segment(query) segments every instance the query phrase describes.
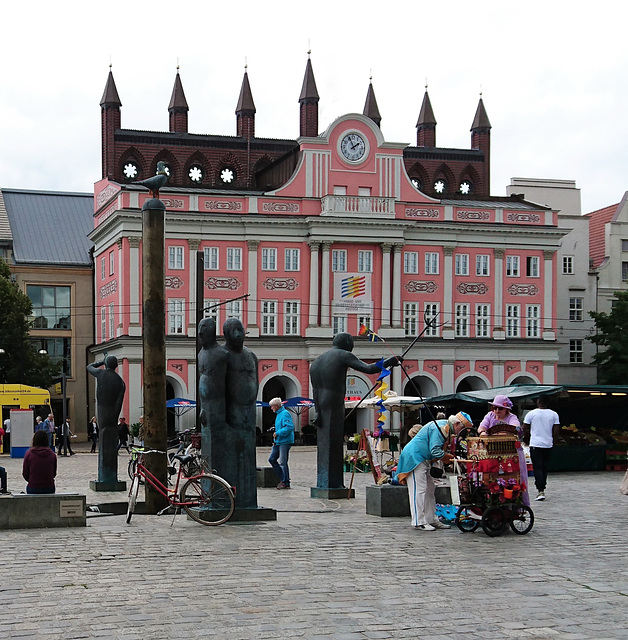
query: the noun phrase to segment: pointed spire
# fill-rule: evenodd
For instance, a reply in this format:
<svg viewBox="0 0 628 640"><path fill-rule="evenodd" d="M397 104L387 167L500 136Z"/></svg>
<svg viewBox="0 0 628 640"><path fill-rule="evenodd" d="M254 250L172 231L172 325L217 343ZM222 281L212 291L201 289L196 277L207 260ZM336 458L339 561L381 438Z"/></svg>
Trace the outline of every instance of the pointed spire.
<svg viewBox="0 0 628 640"><path fill-rule="evenodd" d="M171 98L168 108L169 111L175 109L183 109L188 111L189 109L181 82L179 70L179 66L177 66L177 70Z"/></svg>
<svg viewBox="0 0 628 640"><path fill-rule="evenodd" d="M425 92L418 119L416 126L417 130L417 146L434 147L436 146L435 130L436 122L428 92L426 82Z"/></svg>
<svg viewBox="0 0 628 640"><path fill-rule="evenodd" d="M301 93L299 98L300 110L300 136L307 137L316 137L318 134L318 111L319 95L317 89L310 57L311 50L307 50L308 57Z"/></svg>
<svg viewBox="0 0 628 640"><path fill-rule="evenodd" d="M112 65L110 64L110 69L106 85L100 104L101 107L110 107L114 106L121 107L122 105L117 90L111 69Z"/></svg>
<svg viewBox="0 0 628 640"><path fill-rule="evenodd" d="M236 114L241 113L249 113L254 114L256 111L249 82L247 69L247 65L245 65L245 71L240 93L236 109Z"/></svg>
<svg viewBox="0 0 628 640"><path fill-rule="evenodd" d="M381 118L377 103L374 92L372 82L372 76L371 76L365 104L363 114L373 120L379 127L381 122Z"/></svg>
<svg viewBox="0 0 628 640"><path fill-rule="evenodd" d="M420 112L417 123L417 127L424 125L437 125L428 92L426 88Z"/></svg>
<svg viewBox="0 0 628 640"><path fill-rule="evenodd" d="M313 72L310 56L310 51L308 51L308 58L301 93L299 97L299 102L301 105L305 101L313 101L311 100L319 101L319 97Z"/></svg>
<svg viewBox="0 0 628 640"><path fill-rule="evenodd" d="M482 96L480 93L480 98L473 122L471 129L473 131L479 129L491 129L491 125L486 112L483 102Z"/></svg>

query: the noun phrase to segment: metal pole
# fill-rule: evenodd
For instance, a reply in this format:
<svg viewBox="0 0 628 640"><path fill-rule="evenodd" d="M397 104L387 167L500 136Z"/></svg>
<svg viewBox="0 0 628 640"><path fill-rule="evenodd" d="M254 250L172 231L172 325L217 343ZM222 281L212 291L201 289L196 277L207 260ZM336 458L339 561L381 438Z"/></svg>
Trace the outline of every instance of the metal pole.
<svg viewBox="0 0 628 640"><path fill-rule="evenodd" d="M203 317L204 313L204 251L197 251L196 258L196 331L198 331L198 327ZM201 432L200 417L200 412L201 408L200 404L199 385L200 376L198 362L198 334L195 341L196 377L195 396L196 408L196 418L195 423L198 434Z"/></svg>
<svg viewBox="0 0 628 640"><path fill-rule="evenodd" d="M63 401L62 412L63 419L62 428L62 432L64 455L67 455L68 445L68 430L66 426L67 412L66 387L66 381L65 364L66 363L62 362L62 403Z"/></svg>
<svg viewBox="0 0 628 640"><path fill-rule="evenodd" d="M167 487L167 458L165 453L167 446L166 379L165 322L165 205L160 199L152 198L145 202L142 208L142 231L143 235L142 258L143 277L142 282L143 310L142 316L143 334L143 384L144 404L145 448L165 452L162 454L148 454L145 461L146 467L163 485ZM147 483L145 489L146 513L154 514L167 506L167 499Z"/></svg>

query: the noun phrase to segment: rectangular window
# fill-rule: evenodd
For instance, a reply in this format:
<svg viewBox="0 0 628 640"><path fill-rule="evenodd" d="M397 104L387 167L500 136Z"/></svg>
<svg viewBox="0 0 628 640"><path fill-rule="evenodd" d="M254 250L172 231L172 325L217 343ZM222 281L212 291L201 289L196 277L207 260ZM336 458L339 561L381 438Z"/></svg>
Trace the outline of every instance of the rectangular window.
<svg viewBox="0 0 628 640"><path fill-rule="evenodd" d="M520 336L520 305L506 305L506 337L512 338Z"/></svg>
<svg viewBox="0 0 628 640"><path fill-rule="evenodd" d="M299 301L284 301L284 335L299 335Z"/></svg>
<svg viewBox="0 0 628 640"><path fill-rule="evenodd" d="M416 336L418 333L418 303L404 303L404 330L406 336Z"/></svg>
<svg viewBox="0 0 628 640"><path fill-rule="evenodd" d="M101 307L101 340L104 341L108 338L106 338L107 320L107 310L106 306L102 306L104 307Z"/></svg>
<svg viewBox="0 0 628 640"><path fill-rule="evenodd" d="M114 275L115 271L115 258L114 251L110 251L112 252L109 252L109 275Z"/></svg>
<svg viewBox="0 0 628 640"><path fill-rule="evenodd" d="M519 277L520 274L519 269L519 256L506 256L506 277Z"/></svg>
<svg viewBox="0 0 628 640"><path fill-rule="evenodd" d="M562 271L563 275L572 275L574 272L574 261L573 256L563 256L562 263Z"/></svg>
<svg viewBox="0 0 628 640"><path fill-rule="evenodd" d="M490 305L486 304L478 304L476 307L476 337L490 337Z"/></svg>
<svg viewBox="0 0 628 640"><path fill-rule="evenodd" d="M240 271L242 268L242 253L241 248L235 247L228 247L227 250L227 270L232 271Z"/></svg>
<svg viewBox="0 0 628 640"><path fill-rule="evenodd" d="M358 324L357 329L359 330L362 325L366 326L368 329L372 329L372 320L371 316L358 316Z"/></svg>
<svg viewBox="0 0 628 640"><path fill-rule="evenodd" d="M424 321L426 324L426 329L424 335L430 337L435 337L439 335L439 303L426 303L424 309Z"/></svg>
<svg viewBox="0 0 628 640"><path fill-rule="evenodd" d="M583 340L579 339L570 339L569 344L569 355L570 363L583 363Z"/></svg>
<svg viewBox="0 0 628 640"><path fill-rule="evenodd" d="M334 315L332 318L332 331L334 335L339 333L346 332L347 320L346 316L338 316Z"/></svg>
<svg viewBox="0 0 628 640"><path fill-rule="evenodd" d="M242 320L242 300L235 300L237 301L232 301L226 304L226 318L236 318Z"/></svg>
<svg viewBox="0 0 628 640"><path fill-rule="evenodd" d="M51 286L27 285L26 292L32 304L32 310L30 318L33 324L33 328L40 329L71 329L71 288L67 286Z"/></svg>
<svg viewBox="0 0 628 640"><path fill-rule="evenodd" d="M296 248L289 248L285 250L285 271L300 271L300 249Z"/></svg>
<svg viewBox="0 0 628 640"><path fill-rule="evenodd" d="M173 335L182 335L183 333L185 310L184 312L185 300L183 299L168 299L168 334Z"/></svg>
<svg viewBox="0 0 628 640"><path fill-rule="evenodd" d="M43 347L46 351L51 360L55 363L61 362L63 371L67 376L72 376L71 363L71 338L54 338L42 339L38 338L31 341L34 349L38 350ZM106 306L101 309L106 312ZM104 333L103 338L104 341Z"/></svg>
<svg viewBox="0 0 628 640"><path fill-rule="evenodd" d="M419 256L418 252L404 252L404 273L409 274L418 274L418 262Z"/></svg>
<svg viewBox="0 0 628 640"><path fill-rule="evenodd" d="M628 252L628 239L623 239L621 240L622 252Z"/></svg>
<svg viewBox="0 0 628 640"><path fill-rule="evenodd" d="M347 254L346 250L332 250L332 272L346 272L347 268L346 266L347 262Z"/></svg>
<svg viewBox="0 0 628 640"><path fill-rule="evenodd" d="M113 339L115 336L115 310L114 303L109 303L109 339Z"/></svg>
<svg viewBox="0 0 628 640"><path fill-rule="evenodd" d="M216 306L220 301L217 299L204 299L203 318L213 318L216 324L217 333L220 333L219 314L220 307Z"/></svg>
<svg viewBox="0 0 628 640"><path fill-rule="evenodd" d="M624 261L623 261L621 265L621 276L623 282L628 281L628 262Z"/></svg>
<svg viewBox="0 0 628 640"><path fill-rule="evenodd" d="M101 280L104 280L106 276L106 261L105 257L102 257L101 260Z"/></svg>
<svg viewBox="0 0 628 640"><path fill-rule="evenodd" d="M469 304L455 304L455 337L469 337Z"/></svg>
<svg viewBox="0 0 628 640"><path fill-rule="evenodd" d="M261 312L261 335L277 335L277 301L265 301L262 301Z"/></svg>
<svg viewBox="0 0 628 640"><path fill-rule="evenodd" d="M528 256L526 259L526 276L534 278L538 278L540 273L540 260L538 256Z"/></svg>
<svg viewBox="0 0 628 640"><path fill-rule="evenodd" d="M263 248L261 253L262 255L262 270L267 271L275 271L277 268L277 248Z"/></svg>
<svg viewBox="0 0 628 640"><path fill-rule="evenodd" d="M184 268L184 247L180 246L170 246L168 249L168 269L175 269L179 270Z"/></svg>
<svg viewBox="0 0 628 640"><path fill-rule="evenodd" d="M490 274L489 263L490 265L489 255L476 255L476 276L489 276Z"/></svg>
<svg viewBox="0 0 628 640"><path fill-rule="evenodd" d="M469 275L469 254L455 254L455 275L465 276Z"/></svg>
<svg viewBox="0 0 628 640"><path fill-rule="evenodd" d="M204 270L219 270L219 247L204 247Z"/></svg>
<svg viewBox="0 0 628 640"><path fill-rule="evenodd" d="M540 305L527 305L526 312L526 338L540 338Z"/></svg>
<svg viewBox="0 0 628 640"><path fill-rule="evenodd" d="M368 250L363 251L358 251L358 272L371 273L372 271L372 251Z"/></svg>
<svg viewBox="0 0 628 640"><path fill-rule="evenodd" d="M439 271L439 254L435 252L427 252L425 255L425 269L424 271L425 275L438 275Z"/></svg>
<svg viewBox="0 0 628 640"><path fill-rule="evenodd" d="M569 297L569 321L583 321L583 297Z"/></svg>

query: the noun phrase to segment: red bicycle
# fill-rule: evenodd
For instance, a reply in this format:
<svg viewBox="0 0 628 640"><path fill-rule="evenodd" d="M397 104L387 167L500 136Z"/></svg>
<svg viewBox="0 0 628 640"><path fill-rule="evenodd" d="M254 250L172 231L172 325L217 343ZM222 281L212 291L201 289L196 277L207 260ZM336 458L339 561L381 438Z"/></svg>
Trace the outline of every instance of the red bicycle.
<svg viewBox="0 0 628 640"><path fill-rule="evenodd" d="M162 495L167 498L169 504L158 515L162 514L171 507L175 507L175 515L182 507L192 519L201 524L213 526L223 524L231 518L235 507L235 490L224 479L213 473L202 472L196 475L186 475L186 470L194 465L195 455L176 455L179 465L176 481L173 488L167 487L153 474L144 466L144 456L152 454L159 454L166 455L166 453L158 450L145 450L139 455L129 494L126 521L129 525L135 508L140 484L144 482L149 484Z"/></svg>

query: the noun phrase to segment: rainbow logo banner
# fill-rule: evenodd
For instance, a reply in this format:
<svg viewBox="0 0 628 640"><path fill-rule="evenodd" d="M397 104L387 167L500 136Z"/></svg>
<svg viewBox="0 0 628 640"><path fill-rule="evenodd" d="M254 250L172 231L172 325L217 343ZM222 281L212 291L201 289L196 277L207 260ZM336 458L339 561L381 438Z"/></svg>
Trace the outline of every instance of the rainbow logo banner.
<svg viewBox="0 0 628 640"><path fill-rule="evenodd" d="M341 280L341 298L355 298L364 295L366 292L366 276L350 276Z"/></svg>

